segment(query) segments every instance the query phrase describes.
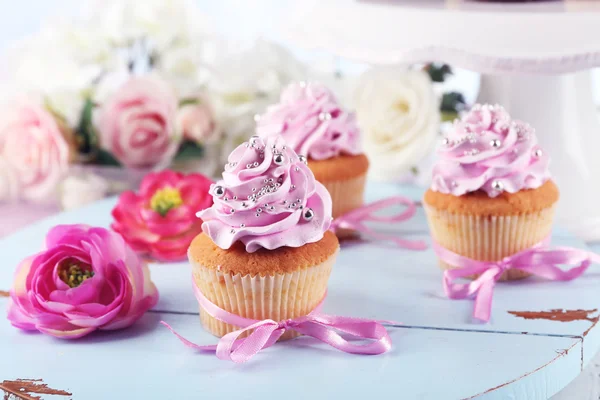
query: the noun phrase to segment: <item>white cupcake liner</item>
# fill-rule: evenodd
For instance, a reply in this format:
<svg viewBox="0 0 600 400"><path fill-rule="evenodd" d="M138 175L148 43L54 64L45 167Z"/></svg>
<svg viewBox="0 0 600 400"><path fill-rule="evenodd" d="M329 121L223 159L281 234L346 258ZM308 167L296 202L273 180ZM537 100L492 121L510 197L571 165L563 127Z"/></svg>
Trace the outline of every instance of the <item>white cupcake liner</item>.
<svg viewBox="0 0 600 400"><path fill-rule="evenodd" d="M193 263L193 273L196 284L205 297L219 307L231 313L247 318L258 320L271 319L275 321L280 321L307 315L319 304L326 292L328 279L337 255L337 251L324 262L315 266L289 273L260 276L256 276L225 273ZM200 308L200 319L206 330L219 337L241 328L215 319ZM287 331L280 340L290 339L300 335L294 331Z"/></svg>
<svg viewBox="0 0 600 400"><path fill-rule="evenodd" d="M555 205L540 211L508 216L499 216L458 214L436 209L426 204L425 209L432 237L439 245L462 256L481 261L497 261L538 244L551 234ZM501 279L509 280L527 277L529 274L516 270L509 270L504 273ZM441 269L459 268L460 266L450 265L440 260Z"/></svg>

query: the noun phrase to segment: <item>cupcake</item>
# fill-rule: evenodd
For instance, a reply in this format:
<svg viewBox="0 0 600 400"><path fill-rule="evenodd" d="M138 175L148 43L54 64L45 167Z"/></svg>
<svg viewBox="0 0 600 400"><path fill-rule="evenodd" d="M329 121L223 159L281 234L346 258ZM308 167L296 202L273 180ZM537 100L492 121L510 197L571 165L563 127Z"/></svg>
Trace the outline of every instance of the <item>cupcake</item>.
<svg viewBox="0 0 600 400"><path fill-rule="evenodd" d="M550 158L538 145L534 129L526 123L512 119L501 106L477 105L458 122L457 120L438 151L439 160L434 167L431 187L424 195L424 205L432 237L437 244L457 254L481 261L497 261L538 244L549 237L559 193L558 189L551 179L548 167ZM517 279L527 277L526 273L516 270L508 270L501 279ZM461 267L440 262L443 269Z"/></svg>
<svg viewBox="0 0 600 400"><path fill-rule="evenodd" d="M198 217L203 220L202 233L193 240L188 251L195 283L205 297L220 308L243 317L259 320L270 319L279 321L306 315L314 309L325 296L329 276L339 250L339 243L336 236L329 229L331 222L331 197L323 185L317 182L305 162L291 147L287 147L282 136L274 136L264 139L254 136L250 141L239 146L230 155L222 179L211 186L210 190L214 200L213 206L198 213ZM217 336L222 336L239 328L215 319L200 308L200 317L205 329ZM288 339L299 334L289 330L281 338Z"/></svg>
<svg viewBox="0 0 600 400"><path fill-rule="evenodd" d="M269 107L264 115L258 117L257 132L259 136L282 135L290 147L300 155L307 157L309 166L318 181L324 185L332 196L333 216L335 218L363 205L367 171L369 164L367 157L362 153L360 145L360 135L354 114L343 110L330 90L320 84L300 82L291 84L282 92L280 102Z"/></svg>

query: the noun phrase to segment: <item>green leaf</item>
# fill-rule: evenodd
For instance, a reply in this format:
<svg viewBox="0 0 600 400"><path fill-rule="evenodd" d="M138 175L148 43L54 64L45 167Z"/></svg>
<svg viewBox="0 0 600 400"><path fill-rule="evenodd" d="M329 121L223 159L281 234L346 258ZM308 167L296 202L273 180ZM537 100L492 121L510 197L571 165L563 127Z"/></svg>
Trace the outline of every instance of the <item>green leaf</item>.
<svg viewBox="0 0 600 400"><path fill-rule="evenodd" d="M204 154L204 148L196 143L188 140L183 142L175 158L177 160L182 160L197 159L201 158Z"/></svg>
<svg viewBox="0 0 600 400"><path fill-rule="evenodd" d="M106 166L115 166L120 167L121 165L112 154L105 150L101 149L97 149L96 152L94 160L94 164L96 164Z"/></svg>
<svg viewBox="0 0 600 400"><path fill-rule="evenodd" d="M425 70L429 75L433 82L444 82L447 76L453 74L452 70L450 66L446 64L431 63L425 66Z"/></svg>
<svg viewBox="0 0 600 400"><path fill-rule="evenodd" d="M197 98L182 98L179 102L179 107L182 107L186 105L193 105L201 103L199 102L201 101Z"/></svg>
<svg viewBox="0 0 600 400"><path fill-rule="evenodd" d="M93 110L95 106L91 98L86 98L79 124L74 132L79 153L85 157L90 158L94 158L94 155L99 151L98 146L98 139L93 124Z"/></svg>
<svg viewBox="0 0 600 400"><path fill-rule="evenodd" d="M414 166L410 168L411 173L415 176L418 176L419 172L419 170L417 166Z"/></svg>
<svg viewBox="0 0 600 400"><path fill-rule="evenodd" d="M441 114L441 121L444 122L451 122L458 118L458 113L451 111L442 111Z"/></svg>
<svg viewBox="0 0 600 400"><path fill-rule="evenodd" d="M447 93L444 93L442 98L441 105L441 110L445 112L451 112L458 113L466 108L466 102L463 95L458 92L451 92Z"/></svg>

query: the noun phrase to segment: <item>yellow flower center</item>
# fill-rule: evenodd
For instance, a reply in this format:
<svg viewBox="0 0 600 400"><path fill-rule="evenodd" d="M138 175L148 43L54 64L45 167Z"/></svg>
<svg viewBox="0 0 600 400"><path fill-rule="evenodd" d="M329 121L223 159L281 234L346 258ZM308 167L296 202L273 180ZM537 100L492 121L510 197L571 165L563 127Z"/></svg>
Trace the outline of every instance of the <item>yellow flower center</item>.
<svg viewBox="0 0 600 400"><path fill-rule="evenodd" d="M94 276L94 271L84 268L75 261L70 261L63 266L59 267L59 275L60 279L64 282L71 288L77 287L86 280Z"/></svg>
<svg viewBox="0 0 600 400"><path fill-rule="evenodd" d="M150 204L151 209L158 213L164 217L168 212L170 210L179 206L183 204L180 191L171 187L166 187L161 189L157 190L151 199Z"/></svg>

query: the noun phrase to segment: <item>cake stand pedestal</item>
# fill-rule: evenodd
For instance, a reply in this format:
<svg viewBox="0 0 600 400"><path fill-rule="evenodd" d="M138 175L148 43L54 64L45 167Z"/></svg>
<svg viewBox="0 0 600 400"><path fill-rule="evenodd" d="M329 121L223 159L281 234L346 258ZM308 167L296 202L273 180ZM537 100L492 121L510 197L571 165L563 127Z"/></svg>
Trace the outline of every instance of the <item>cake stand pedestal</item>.
<svg viewBox="0 0 600 400"><path fill-rule="evenodd" d="M600 41L593 39L600 37L600 3L591 1L557 1L516 4L500 4L455 0L381 0L377 1L321 0L303 2L290 12L292 21L285 21L284 34L288 42L308 48L317 48L358 61L386 65L440 61L482 73L479 101L502 104L514 117L528 122L536 128L541 145L552 157L551 171L561 190L558 217L561 224L585 240L600 240L600 207L596 207L600 194L600 123L593 101L590 69L600 65Z"/></svg>

